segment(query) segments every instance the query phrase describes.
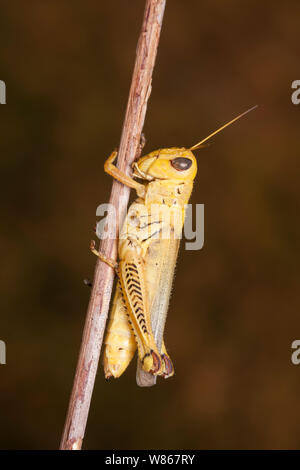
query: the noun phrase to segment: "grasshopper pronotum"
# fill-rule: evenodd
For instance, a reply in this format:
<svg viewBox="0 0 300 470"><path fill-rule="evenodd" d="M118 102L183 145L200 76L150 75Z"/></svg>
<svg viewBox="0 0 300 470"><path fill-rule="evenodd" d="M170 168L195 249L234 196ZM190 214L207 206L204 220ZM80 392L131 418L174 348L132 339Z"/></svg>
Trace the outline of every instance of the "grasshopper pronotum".
<svg viewBox="0 0 300 470"><path fill-rule="evenodd" d="M241 114L190 148L174 148L160 149L150 153L134 162L132 178L121 172L114 164L117 154L115 150L104 164L105 171L120 182L136 190L138 198L129 208L120 236L118 252L119 263L109 260L96 250L93 242L91 248L94 253L116 270L119 279L117 285L105 341L104 360L105 378L120 377L130 363L136 349L144 371L148 373L166 378L174 375L174 368L163 341L163 335L171 288L185 214L185 206L190 198L197 169L197 161L191 150L197 150L210 138L256 107L254 107Z"/></svg>

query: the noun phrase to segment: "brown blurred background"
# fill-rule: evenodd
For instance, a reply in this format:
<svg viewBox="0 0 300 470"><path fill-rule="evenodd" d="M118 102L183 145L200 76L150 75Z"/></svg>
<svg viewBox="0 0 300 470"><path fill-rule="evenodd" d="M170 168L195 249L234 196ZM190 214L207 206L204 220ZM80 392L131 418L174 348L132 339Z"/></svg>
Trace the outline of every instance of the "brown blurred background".
<svg viewBox="0 0 300 470"><path fill-rule="evenodd" d="M197 252L181 250L166 328L166 341L176 368L176 376L150 389L139 389L135 382L135 360L121 379L105 383L102 366L98 372L84 446L97 449L172 448L294 448L300 446L300 366L291 365L291 342L300 338L299 163L299 107L291 103L291 82L299 78L299 28L300 6L299 1L219 0L171 0L167 6L146 121L147 152L160 147L192 145L220 125L256 103L259 108L212 140L210 148L199 151L199 172L191 202L205 204L205 247ZM0 339L7 343L7 365L0 366L0 449L58 448L78 355L89 292L82 279L92 277L96 259L88 252L97 205L108 200L112 180L103 173L103 162L114 147L118 146L145 1L101 1L29 0L25 2L2 2L0 24L0 78L7 84L7 104L0 109L2 251Z"/></svg>

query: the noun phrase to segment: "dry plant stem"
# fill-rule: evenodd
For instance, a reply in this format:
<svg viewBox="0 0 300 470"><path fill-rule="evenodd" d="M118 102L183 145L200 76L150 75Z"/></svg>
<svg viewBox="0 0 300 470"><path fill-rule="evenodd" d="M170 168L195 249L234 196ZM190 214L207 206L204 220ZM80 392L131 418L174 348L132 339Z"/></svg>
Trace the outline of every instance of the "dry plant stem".
<svg viewBox="0 0 300 470"><path fill-rule="evenodd" d="M92 289L86 319L76 372L60 447L61 450L80 450L84 436L88 415L99 359L112 290L114 275L114 271L99 259L96 265ZM143 23L137 49L135 64L119 149L117 166L123 171L129 174L131 165L137 155L147 107L147 103L151 90L151 82L165 6L166 0L147 0L144 15ZM114 180L109 202L114 205L119 216L118 220L122 221L126 213L129 196L129 189ZM99 250L107 257L115 260L117 256L117 243L113 236L101 241ZM109 216L107 222L108 229L115 225Z"/></svg>

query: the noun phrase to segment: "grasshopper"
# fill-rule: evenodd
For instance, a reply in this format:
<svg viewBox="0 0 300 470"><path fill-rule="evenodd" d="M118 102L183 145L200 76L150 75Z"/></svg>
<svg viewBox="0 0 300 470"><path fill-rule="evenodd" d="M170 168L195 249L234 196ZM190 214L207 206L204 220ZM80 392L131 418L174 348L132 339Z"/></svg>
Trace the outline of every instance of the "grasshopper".
<svg viewBox="0 0 300 470"><path fill-rule="evenodd" d="M165 148L154 151L134 162L132 177L120 171L114 164L118 151L113 152L104 164L104 171L122 183L136 190L138 197L129 209L120 234L118 249L118 263L108 259L95 249L95 242L91 243L91 251L117 271L118 280L105 340L104 359L104 372L107 379L111 377L119 378L127 368L137 349L139 359L145 372L166 378L171 377L174 373L174 367L163 340L163 335L175 266L184 222L185 210L193 189L193 183L197 173L197 161L192 151L201 148L207 140L252 110L252 108L236 117L190 148Z"/></svg>

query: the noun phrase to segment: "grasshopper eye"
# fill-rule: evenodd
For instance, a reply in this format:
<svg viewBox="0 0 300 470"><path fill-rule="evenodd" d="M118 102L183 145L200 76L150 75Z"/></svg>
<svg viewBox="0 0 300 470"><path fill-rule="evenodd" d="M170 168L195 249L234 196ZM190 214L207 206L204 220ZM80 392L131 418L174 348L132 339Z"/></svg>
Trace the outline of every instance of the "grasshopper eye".
<svg viewBox="0 0 300 470"><path fill-rule="evenodd" d="M175 169L179 171L183 171L188 169L190 168L192 164L192 160L188 158L180 157L171 160L171 164Z"/></svg>

